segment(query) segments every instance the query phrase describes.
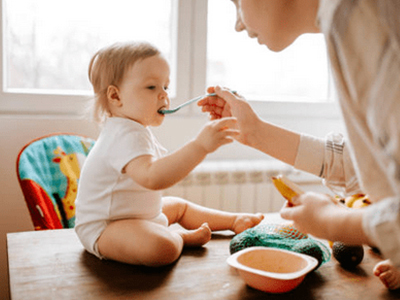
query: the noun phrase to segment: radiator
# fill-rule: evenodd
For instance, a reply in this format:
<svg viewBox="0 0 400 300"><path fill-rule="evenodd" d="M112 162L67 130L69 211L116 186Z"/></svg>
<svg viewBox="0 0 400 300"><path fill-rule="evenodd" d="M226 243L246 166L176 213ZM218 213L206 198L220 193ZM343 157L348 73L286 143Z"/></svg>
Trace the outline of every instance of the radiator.
<svg viewBox="0 0 400 300"><path fill-rule="evenodd" d="M283 174L298 184L305 190L311 190L321 192L330 193L321 183L321 179L315 176L301 172L285 164L269 160L261 161L252 161L208 161L204 162L194 169L184 180L172 187L164 191L164 196L177 196L207 207L234 212L263 212L263 213L279 211L285 201L272 184L271 177L279 174Z"/></svg>

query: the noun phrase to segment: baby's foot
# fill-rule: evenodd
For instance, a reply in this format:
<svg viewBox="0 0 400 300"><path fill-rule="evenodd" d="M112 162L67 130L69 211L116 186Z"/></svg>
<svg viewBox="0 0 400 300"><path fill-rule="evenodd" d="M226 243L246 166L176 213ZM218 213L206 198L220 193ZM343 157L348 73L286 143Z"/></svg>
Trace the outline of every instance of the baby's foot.
<svg viewBox="0 0 400 300"><path fill-rule="evenodd" d="M388 289L393 290L400 288L400 270L393 266L390 260L386 260L377 264L374 269L374 275L377 276Z"/></svg>
<svg viewBox="0 0 400 300"><path fill-rule="evenodd" d="M264 215L260 213L254 214L246 214L242 213L237 215L232 227L232 231L233 231L237 234L242 232L247 229L253 227L257 225L263 220L264 216Z"/></svg>
<svg viewBox="0 0 400 300"><path fill-rule="evenodd" d="M205 244L210 241L212 233L207 223L203 223L199 228L192 230L187 230L185 229L179 232L184 242L184 246L195 247L199 247Z"/></svg>

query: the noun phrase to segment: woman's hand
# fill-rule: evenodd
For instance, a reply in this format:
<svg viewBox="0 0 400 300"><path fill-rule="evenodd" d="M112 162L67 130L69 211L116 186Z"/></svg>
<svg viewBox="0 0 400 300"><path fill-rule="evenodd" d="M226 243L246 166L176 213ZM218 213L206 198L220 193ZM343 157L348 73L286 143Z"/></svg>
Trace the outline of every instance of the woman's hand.
<svg viewBox="0 0 400 300"><path fill-rule="evenodd" d="M202 112L209 112L211 120L234 116L237 120L237 124L240 134L235 138L242 143L248 145L249 138L249 134L253 134L256 129L260 120L244 97L232 93L230 90L217 86L215 87L209 87L207 90L208 94L216 92L217 96L207 97L199 101L197 105L202 106Z"/></svg>
<svg viewBox="0 0 400 300"><path fill-rule="evenodd" d="M207 97L199 101L197 105L202 106L202 110L210 113L211 119L219 119L231 116L237 118L237 127L241 133L234 138L239 142L265 153L290 165L294 165L300 141L300 134L272 124L261 119L255 112L245 98L237 94L233 94L230 90L218 86L214 87L209 87L207 91L210 93L216 92L217 97Z"/></svg>
<svg viewBox="0 0 400 300"><path fill-rule="evenodd" d="M332 235L335 235L335 230L332 230L338 220L337 215L341 215L345 213L345 209L339 207L329 195L317 193L307 192L293 199L294 206L289 206L288 203L282 208L280 213L282 218L291 220L294 222L294 226L300 231L304 233L309 233L320 238L332 239Z"/></svg>
<svg viewBox="0 0 400 300"><path fill-rule="evenodd" d="M349 209L338 204L333 198L325 194L307 192L294 199L294 206L290 207L286 204L282 209L280 213L282 218L292 220L296 228L305 233L309 233L317 237L333 241L341 241L348 244L357 245L365 244L374 245L373 241L371 241L365 233L362 224L364 209Z"/></svg>
<svg viewBox="0 0 400 300"><path fill-rule="evenodd" d="M222 118L227 117L231 117L232 115L229 104L228 104L226 100L220 96L221 92L216 94L219 96L212 96L204 98L197 103L198 105L202 107L202 111L204 112L208 112L210 115L210 119L213 120ZM217 90L221 91L222 89L218 87L208 87L207 89L207 93L211 94L212 93L216 93L216 89ZM233 95L232 93L228 91L230 93Z"/></svg>

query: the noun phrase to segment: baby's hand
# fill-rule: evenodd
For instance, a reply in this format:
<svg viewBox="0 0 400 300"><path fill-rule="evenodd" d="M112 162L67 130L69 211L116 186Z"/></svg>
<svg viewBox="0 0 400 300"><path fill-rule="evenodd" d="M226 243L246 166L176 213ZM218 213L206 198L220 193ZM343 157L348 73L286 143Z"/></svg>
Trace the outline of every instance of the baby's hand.
<svg viewBox="0 0 400 300"><path fill-rule="evenodd" d="M206 124L195 140L196 143L201 147L208 153L213 152L223 145L233 142L235 136L239 136L239 130L235 129L236 127L236 118L231 117L212 121Z"/></svg>

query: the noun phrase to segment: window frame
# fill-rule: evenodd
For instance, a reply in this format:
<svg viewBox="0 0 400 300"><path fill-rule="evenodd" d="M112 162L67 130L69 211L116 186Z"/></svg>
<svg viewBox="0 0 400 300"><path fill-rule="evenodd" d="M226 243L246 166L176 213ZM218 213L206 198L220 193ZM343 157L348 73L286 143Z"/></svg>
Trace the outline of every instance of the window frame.
<svg viewBox="0 0 400 300"><path fill-rule="evenodd" d="M177 64L176 69L177 78L171 79L176 81L176 96L171 99L173 107L193 97L203 94L206 85L207 45L207 15L208 1L200 0L178 0L177 17L175 21L178 26L175 39ZM0 114L61 115L80 116L86 109L89 101L92 97L91 92L83 92L35 90L6 90L4 76L6 68L5 54L3 50L4 40L4 17L0 25L1 37L0 41L1 65L0 80L2 87L0 94ZM261 117L305 118L316 119L324 118L333 119L340 119L340 114L336 101L324 102L293 102L289 101L279 102L268 99L263 101L248 100ZM193 105L180 112L180 116L191 117L198 117L202 115L198 108ZM4 2L0 0L0 13L2 17ZM333 89L332 79L329 77L329 87ZM172 119L179 115L171 115Z"/></svg>

